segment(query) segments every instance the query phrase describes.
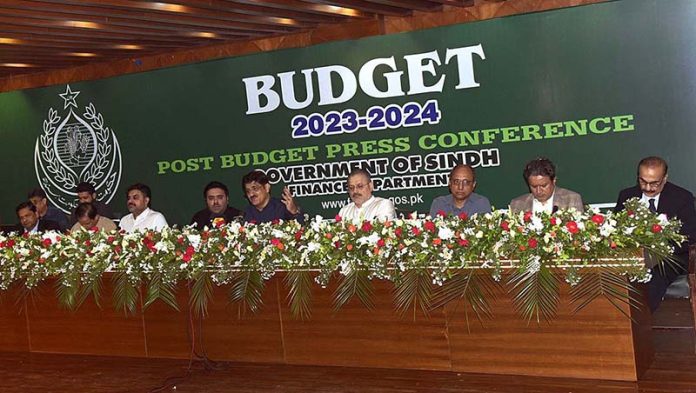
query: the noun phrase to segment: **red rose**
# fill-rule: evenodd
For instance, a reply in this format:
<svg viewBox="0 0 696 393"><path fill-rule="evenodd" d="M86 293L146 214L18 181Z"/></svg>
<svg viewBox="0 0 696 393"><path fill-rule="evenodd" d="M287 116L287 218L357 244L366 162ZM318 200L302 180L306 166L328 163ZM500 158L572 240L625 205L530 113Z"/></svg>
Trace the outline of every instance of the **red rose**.
<svg viewBox="0 0 696 393"><path fill-rule="evenodd" d="M613 241L611 241L610 244L610 248L614 249L617 248L617 244Z"/></svg>
<svg viewBox="0 0 696 393"><path fill-rule="evenodd" d="M338 223L342 221L342 217L341 216L337 214L335 217L335 222Z"/></svg>
<svg viewBox="0 0 696 393"><path fill-rule="evenodd" d="M384 247L386 243L385 242L384 240L380 238L377 242L377 246L380 247Z"/></svg>
<svg viewBox="0 0 696 393"><path fill-rule="evenodd" d="M627 212L628 216L633 217L634 215L634 211L630 210Z"/></svg>
<svg viewBox="0 0 696 393"><path fill-rule="evenodd" d="M469 241L466 239L458 239L458 244L462 247L468 247L469 245Z"/></svg>
<svg viewBox="0 0 696 393"><path fill-rule="evenodd" d="M361 227L361 229L363 232L367 232L371 231L373 227L371 223L368 221L364 221Z"/></svg>
<svg viewBox="0 0 696 393"><path fill-rule="evenodd" d="M297 230L294 236L296 241L299 241L301 238L303 234L303 232L302 230L298 230L298 232Z"/></svg>
<svg viewBox="0 0 696 393"><path fill-rule="evenodd" d="M651 229L651 230L653 233L657 233L661 232L663 228L658 224L654 224Z"/></svg>
<svg viewBox="0 0 696 393"><path fill-rule="evenodd" d="M341 248L341 243L340 241L336 241L335 243L334 241L334 246L337 248Z"/></svg>
<svg viewBox="0 0 696 393"><path fill-rule="evenodd" d="M502 221L501 224L501 228L506 231L510 231L509 223L506 221Z"/></svg>
<svg viewBox="0 0 696 393"><path fill-rule="evenodd" d="M190 261L192 257L192 256L188 254L184 254L182 257L182 260L186 263L190 262Z"/></svg>
<svg viewBox="0 0 696 393"><path fill-rule="evenodd" d="M331 238L332 240L333 235L330 233L325 233L325 238L330 240Z"/></svg>
<svg viewBox="0 0 696 393"><path fill-rule="evenodd" d="M436 216L445 217L447 216L447 213L443 210L439 210L436 214Z"/></svg>
<svg viewBox="0 0 696 393"><path fill-rule="evenodd" d="M44 247L49 247L51 245L52 241L48 238L44 239L43 239L42 243Z"/></svg>
<svg viewBox="0 0 696 393"><path fill-rule="evenodd" d="M571 234L575 234L579 232L579 230L576 222L572 221L570 221L566 223L566 227Z"/></svg>
<svg viewBox="0 0 696 393"><path fill-rule="evenodd" d="M424 229L432 233L434 233L436 228L435 224L431 221L425 221L423 225Z"/></svg>
<svg viewBox="0 0 696 393"><path fill-rule="evenodd" d="M88 247L91 246L91 242L89 239L85 241L84 244L84 245Z"/></svg>
<svg viewBox="0 0 696 393"><path fill-rule="evenodd" d="M397 237L401 237L403 233L403 232L402 228L396 228L394 232Z"/></svg>
<svg viewBox="0 0 696 393"><path fill-rule="evenodd" d="M509 223L506 221L502 221L501 224L501 228L506 231L510 231Z"/></svg>
<svg viewBox="0 0 696 393"><path fill-rule="evenodd" d="M357 227L355 225L351 224L348 227L348 231L352 233L356 231L357 229Z"/></svg>
<svg viewBox="0 0 696 393"><path fill-rule="evenodd" d="M274 239L271 239L271 243L272 245L276 246L281 243L280 239L276 238L272 238Z"/></svg>
<svg viewBox="0 0 696 393"><path fill-rule="evenodd" d="M533 214L532 211L526 211L523 218L525 222L529 222L530 221Z"/></svg>
<svg viewBox="0 0 696 393"><path fill-rule="evenodd" d="M7 241L7 247L10 248L14 246L15 245L15 241L12 239L11 239Z"/></svg>
<svg viewBox="0 0 696 393"><path fill-rule="evenodd" d="M347 244L346 247L347 250L350 251L352 250L354 246L351 244Z"/></svg>
<svg viewBox="0 0 696 393"><path fill-rule="evenodd" d="M277 225L281 222L280 221L279 219L275 219L271 221L272 225Z"/></svg>
<svg viewBox="0 0 696 393"><path fill-rule="evenodd" d="M120 246L116 246L114 247L114 251L116 254L120 254L122 250Z"/></svg>
<svg viewBox="0 0 696 393"><path fill-rule="evenodd" d="M6 243L4 241L0 241L0 248L4 248L6 247Z"/></svg>
<svg viewBox="0 0 696 393"><path fill-rule="evenodd" d="M528 244L529 248L533 249L537 247L538 246L538 242L535 238L531 238L528 240Z"/></svg>
<svg viewBox="0 0 696 393"><path fill-rule="evenodd" d="M468 216L466 212L463 212L458 215L459 219L464 220L465 220L469 217Z"/></svg>
<svg viewBox="0 0 696 393"><path fill-rule="evenodd" d="M418 236L421 232L419 228L417 227L412 227L412 228L411 232L412 230L413 235Z"/></svg>
<svg viewBox="0 0 696 393"><path fill-rule="evenodd" d="M90 231L95 232L99 232L99 228L96 226L94 226L90 228Z"/></svg>
<svg viewBox="0 0 696 393"><path fill-rule="evenodd" d="M437 246L441 245L442 241L440 238L434 238L432 241L433 245Z"/></svg>
<svg viewBox="0 0 696 393"><path fill-rule="evenodd" d="M601 225L604 221L604 216L597 214L596 214L592 216L591 220L598 225Z"/></svg>
<svg viewBox="0 0 696 393"><path fill-rule="evenodd" d="M556 217L551 217L550 220L551 225L555 226L556 224L557 226L558 221Z"/></svg>

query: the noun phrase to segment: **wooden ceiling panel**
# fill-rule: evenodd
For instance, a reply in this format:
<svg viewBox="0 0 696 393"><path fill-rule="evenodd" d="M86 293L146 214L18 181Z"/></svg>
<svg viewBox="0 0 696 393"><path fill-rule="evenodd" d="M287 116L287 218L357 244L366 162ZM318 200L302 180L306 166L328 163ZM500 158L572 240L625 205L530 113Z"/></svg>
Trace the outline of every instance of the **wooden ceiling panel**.
<svg viewBox="0 0 696 393"><path fill-rule="evenodd" d="M148 55L180 51L195 47L277 36L307 31L319 26L334 25L389 16L404 16L416 11L422 12L439 11L444 6L469 7L474 5L474 0L339 0L335 1L315 0L171 0L153 1L131 0L0 0L0 78L116 60L129 59Z"/></svg>

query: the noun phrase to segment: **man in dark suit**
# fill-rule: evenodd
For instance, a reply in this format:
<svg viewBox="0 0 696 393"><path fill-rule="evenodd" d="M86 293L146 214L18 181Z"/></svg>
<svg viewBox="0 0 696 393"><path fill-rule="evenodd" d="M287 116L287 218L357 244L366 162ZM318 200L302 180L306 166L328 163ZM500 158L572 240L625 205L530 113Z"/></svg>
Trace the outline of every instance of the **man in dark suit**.
<svg viewBox="0 0 696 393"><path fill-rule="evenodd" d="M651 156L641 160L638 166L637 175L637 185L620 191L615 210L617 212L623 210L625 201L631 198L637 197L654 212L664 214L670 218L678 218L682 223L681 234L688 237L684 243L675 245L674 256L678 262L678 266L668 265L661 267L654 268L652 272L653 276L649 284L649 303L651 311L655 311L661 302L669 284L675 280L678 275L683 274L688 270L688 245L696 242L696 210L694 206L694 197L691 192L667 181L668 177L668 166L665 160L659 157Z"/></svg>
<svg viewBox="0 0 696 393"><path fill-rule="evenodd" d="M197 229L202 230L205 226L212 228L224 224L229 223L234 220L241 217L243 213L239 210L233 207L228 206L229 198L229 192L227 186L220 182L216 181L211 181L204 189L203 195L206 202L207 208L199 211L192 217L190 225L196 224Z"/></svg>
<svg viewBox="0 0 696 393"><path fill-rule="evenodd" d="M576 192L556 186L556 172L554 164L547 158L539 157L527 163L523 172L523 176L529 188L530 193L522 195L514 199L510 203L510 211L513 213L531 211L535 213L545 212L550 214L559 209L575 209L582 212L584 208L581 196Z"/></svg>
<svg viewBox="0 0 696 393"><path fill-rule="evenodd" d="M34 233L52 230L61 231L60 227L56 222L48 220L40 219L35 205L29 201L18 204L16 208L16 213L24 233Z"/></svg>

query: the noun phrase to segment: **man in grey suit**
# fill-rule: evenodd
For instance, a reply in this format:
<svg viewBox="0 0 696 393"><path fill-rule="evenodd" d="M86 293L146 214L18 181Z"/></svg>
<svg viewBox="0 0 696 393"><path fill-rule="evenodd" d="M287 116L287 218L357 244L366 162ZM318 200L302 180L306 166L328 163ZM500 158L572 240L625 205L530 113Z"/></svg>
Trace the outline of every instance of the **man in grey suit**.
<svg viewBox="0 0 696 393"><path fill-rule="evenodd" d="M584 211L582 198L578 193L556 186L556 173L554 164L547 158L540 157L529 162L524 169L523 176L530 190L530 194L525 194L514 199L510 203L510 212L515 213L522 211L531 211L535 213L545 212L550 214L560 209L575 209L579 211Z"/></svg>

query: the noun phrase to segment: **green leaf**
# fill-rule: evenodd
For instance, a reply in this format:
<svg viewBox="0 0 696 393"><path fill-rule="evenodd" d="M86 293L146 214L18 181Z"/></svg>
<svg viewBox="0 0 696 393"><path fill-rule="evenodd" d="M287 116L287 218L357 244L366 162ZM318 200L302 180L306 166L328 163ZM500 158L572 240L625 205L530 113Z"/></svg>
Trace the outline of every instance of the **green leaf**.
<svg viewBox="0 0 696 393"><path fill-rule="evenodd" d="M580 282L570 290L570 302L575 305L573 313L578 313L593 301L599 297L604 297L623 314L628 318L630 317L621 306L621 303L626 304L634 308L638 309L641 303L639 299L642 294L634 287L629 283L621 273L614 269L603 267L598 272L584 273Z"/></svg>
<svg viewBox="0 0 696 393"><path fill-rule="evenodd" d="M90 294L92 294L96 305L101 308L100 300L101 296L102 288L103 283L101 274L92 280L89 284L85 285L83 284L80 288L78 296L77 303L76 307L79 308L84 302Z"/></svg>
<svg viewBox="0 0 696 393"><path fill-rule="evenodd" d="M244 271L236 273L233 278L229 296L232 302L240 302L253 313L255 313L259 311L263 303L263 293L265 286L261 273L257 271Z"/></svg>
<svg viewBox="0 0 696 393"><path fill-rule="evenodd" d="M76 310L77 307L79 286L79 276L62 274L58 276L56 283L56 293L60 305L72 311Z"/></svg>
<svg viewBox="0 0 696 393"><path fill-rule="evenodd" d="M137 309L137 305L139 294L137 287L131 283L127 273L123 272L118 272L113 275L114 287L114 291L113 300L115 309L122 309L125 315L134 314Z"/></svg>
<svg viewBox="0 0 696 393"><path fill-rule="evenodd" d="M334 293L334 311L337 311L351 300L353 296L357 296L358 298L365 307L371 310L375 307L372 299L373 293L373 289L372 284L369 278L369 271L365 270L352 270L349 274L344 276Z"/></svg>
<svg viewBox="0 0 696 393"><path fill-rule="evenodd" d="M207 306L213 294L213 285L210 272L202 270L195 276L190 288L191 291L190 296L190 306L197 317L207 317Z"/></svg>
<svg viewBox="0 0 696 393"><path fill-rule="evenodd" d="M312 279L309 271L289 271L285 278L285 284L289 291L288 296L291 314L295 318L303 320L311 318L311 297Z"/></svg>
<svg viewBox="0 0 696 393"><path fill-rule="evenodd" d="M432 293L432 279L427 269L423 268L421 269L414 269L405 271L402 275L402 279L397 283L395 283L395 291L394 293L396 309L402 317L408 310L413 309L413 317L415 321L417 309L420 309L427 318L431 309Z"/></svg>
<svg viewBox="0 0 696 393"><path fill-rule="evenodd" d="M435 291L432 301L432 308L442 307L452 301L456 301L455 307L452 313L453 316L460 302L464 300L469 307L464 308L467 325L469 329L469 324L468 309L471 308L480 323L485 319L491 319L493 316L489 299L495 300L495 292L494 288L499 284L491 280L490 276L473 271L460 272L447 281L439 288Z"/></svg>
<svg viewBox="0 0 696 393"><path fill-rule="evenodd" d="M549 323L556 315L560 298L559 289L559 278L547 267L542 264L539 271L533 272L527 270L514 272L509 279L509 284L511 284L510 292L514 294L513 301L513 305L518 313L529 322L534 318L538 324L542 318Z"/></svg>
<svg viewBox="0 0 696 393"><path fill-rule="evenodd" d="M164 283L161 273L154 273L148 284L147 294L143 308L146 308L158 299L160 299L166 304L179 312L179 309L175 294L176 290L176 287L174 283Z"/></svg>

